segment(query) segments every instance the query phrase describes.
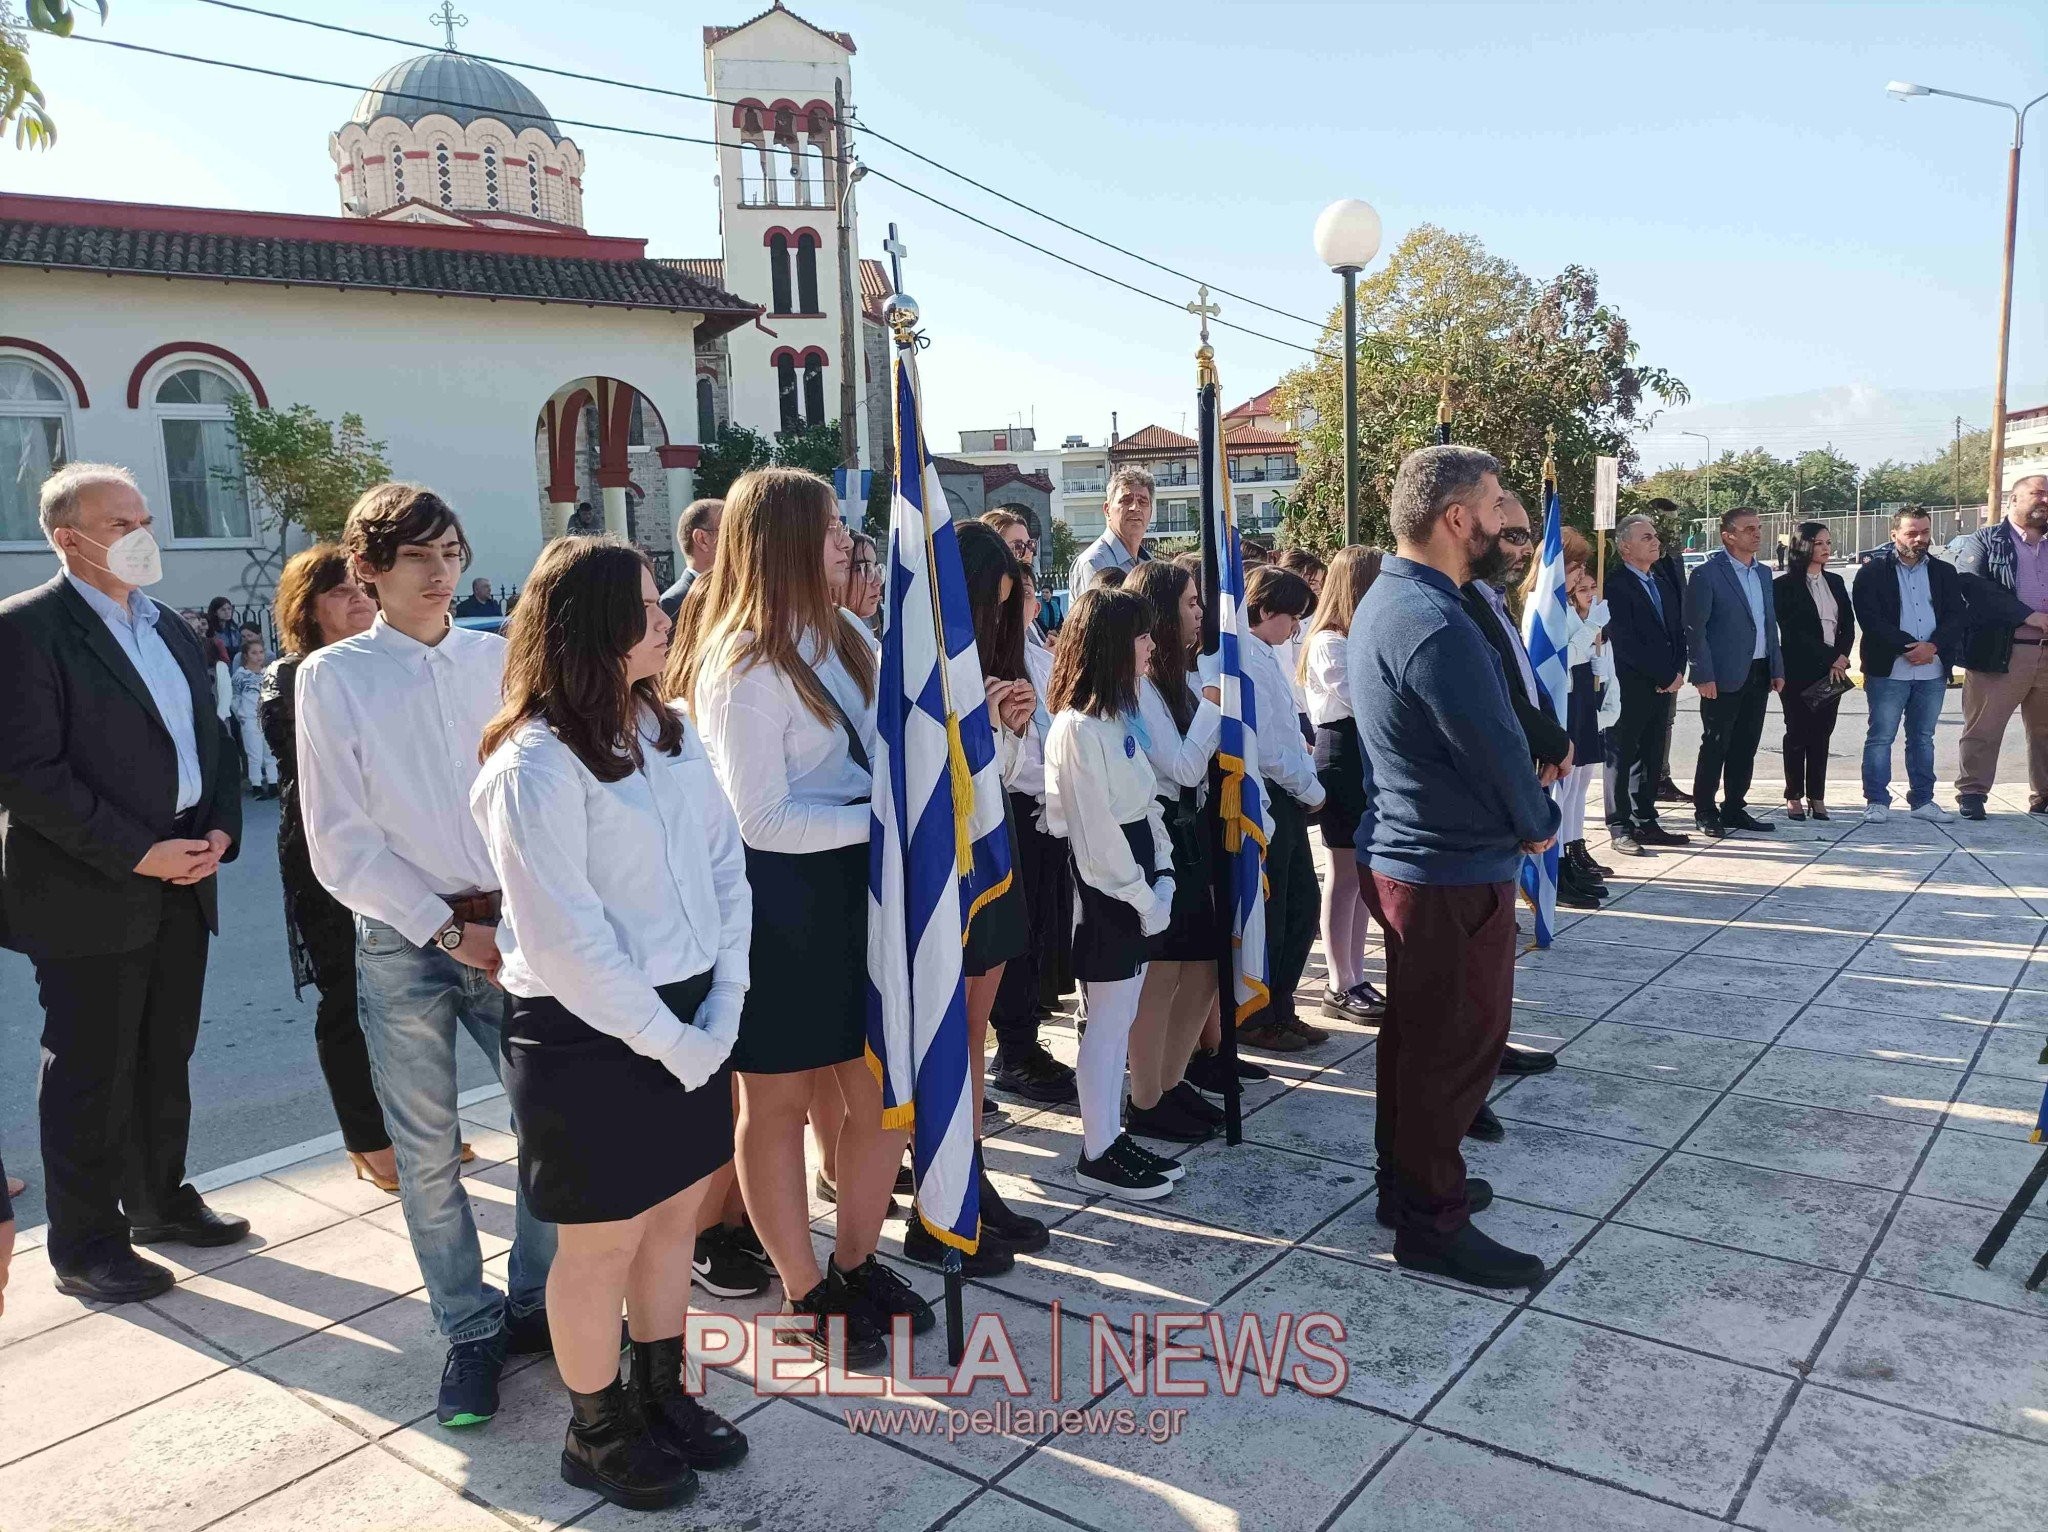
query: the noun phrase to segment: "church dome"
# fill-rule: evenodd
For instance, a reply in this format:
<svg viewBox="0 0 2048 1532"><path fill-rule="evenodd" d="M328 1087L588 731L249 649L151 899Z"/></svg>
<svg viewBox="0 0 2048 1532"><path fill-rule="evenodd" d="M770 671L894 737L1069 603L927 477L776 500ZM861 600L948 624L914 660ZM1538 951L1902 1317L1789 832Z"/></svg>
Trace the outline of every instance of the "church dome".
<svg viewBox="0 0 2048 1532"><path fill-rule="evenodd" d="M491 65L457 52L436 50L402 62L385 71L361 97L350 120L364 126L389 116L414 125L428 115L445 115L465 127L484 117L501 121L516 132L536 127L554 141L562 136L540 99L520 81Z"/></svg>

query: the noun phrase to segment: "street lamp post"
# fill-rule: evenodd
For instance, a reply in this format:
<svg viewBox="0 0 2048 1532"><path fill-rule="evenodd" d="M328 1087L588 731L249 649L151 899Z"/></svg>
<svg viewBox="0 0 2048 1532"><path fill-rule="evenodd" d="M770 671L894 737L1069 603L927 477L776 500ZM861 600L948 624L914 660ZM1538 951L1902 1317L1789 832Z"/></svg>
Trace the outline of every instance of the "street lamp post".
<svg viewBox="0 0 2048 1532"><path fill-rule="evenodd" d="M1681 429L1680 434L1696 437L1706 444L1706 459L1704 464L1705 508L1710 518L1712 514L1711 497L1711 480L1712 458L1711 438L1705 433Z"/></svg>
<svg viewBox="0 0 2048 1532"><path fill-rule="evenodd" d="M1937 95L2002 108L2013 113L2014 127L2009 157L2004 231L2001 300L1988 472L1989 482L1985 516L1986 526L1997 518L2002 500L2001 469L2005 438L2006 397L2020 165L2026 114L2048 96L2048 91L2021 105L1909 82L1893 81L1885 89L1901 102L1919 96Z"/></svg>
<svg viewBox="0 0 2048 1532"><path fill-rule="evenodd" d="M1343 199L1329 205L1319 216L1312 235L1317 256L1342 278L1344 341L1342 364L1344 419L1344 540L1347 547L1357 543L1357 330L1355 285L1357 273L1377 254L1381 238L1381 220L1370 204L1354 199Z"/></svg>

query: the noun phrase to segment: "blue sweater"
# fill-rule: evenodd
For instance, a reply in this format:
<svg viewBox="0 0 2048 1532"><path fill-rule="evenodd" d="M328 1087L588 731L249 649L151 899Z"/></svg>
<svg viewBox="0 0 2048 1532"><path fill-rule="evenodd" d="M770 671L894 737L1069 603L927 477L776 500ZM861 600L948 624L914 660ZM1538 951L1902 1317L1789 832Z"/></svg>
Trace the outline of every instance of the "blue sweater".
<svg viewBox="0 0 2048 1532"><path fill-rule="evenodd" d="M1518 876L1521 842L1547 839L1559 830L1561 811L1537 782L1528 742L1512 711L1500 659L1464 610L1457 587L1434 568L1389 556L1355 615L1347 643L1347 673L1362 748L1368 806L1355 837L1358 856L1373 871L1407 883L1462 885L1511 881Z"/></svg>

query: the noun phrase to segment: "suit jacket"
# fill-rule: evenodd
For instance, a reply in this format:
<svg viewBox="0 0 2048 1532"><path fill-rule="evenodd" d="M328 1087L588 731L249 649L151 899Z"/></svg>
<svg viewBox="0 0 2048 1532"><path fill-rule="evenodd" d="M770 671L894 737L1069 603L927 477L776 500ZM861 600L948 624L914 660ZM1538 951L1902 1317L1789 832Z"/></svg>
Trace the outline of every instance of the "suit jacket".
<svg viewBox="0 0 2048 1532"><path fill-rule="evenodd" d="M152 845L172 835L176 818L177 766L175 746L142 678L98 615L61 574L44 585L0 602L0 941L33 957L65 958L132 951L154 938L168 884L132 871ZM237 855L242 823L241 783L232 742L216 712L213 677L200 643L177 613L160 605L157 630L189 681L201 775L193 839L219 828L231 838L226 860ZM193 885L210 928L218 931L216 878Z"/></svg>
<svg viewBox="0 0 2048 1532"><path fill-rule="evenodd" d="M1510 702L1537 763L1555 765L1563 761L1570 744L1569 735L1552 710L1549 697L1538 681L1533 696L1523 684L1513 636L1504 628L1484 595L1471 583L1460 591L1464 606L1497 655L1503 667Z"/></svg>
<svg viewBox="0 0 2048 1532"><path fill-rule="evenodd" d="M1725 549L1712 554L1691 575L1685 589L1684 614L1692 681L1737 689L1747 682L1755 654L1757 630L1744 586L1745 577ZM1774 680L1784 675L1769 571L1759 563L1754 569L1762 584L1765 648L1764 657Z"/></svg>
<svg viewBox="0 0 2048 1532"><path fill-rule="evenodd" d="M1787 691L1801 690L1828 674L1836 659L1851 655L1856 629L1850 594L1842 578L1830 570L1822 573L1836 604L1836 630L1833 644L1824 642L1820 614L1804 575L1786 572L1774 580L1774 603L1779 626Z"/></svg>
<svg viewBox="0 0 2048 1532"><path fill-rule="evenodd" d="M1603 593L1610 611L1606 630L1619 676L1626 680L1640 677L1662 690L1684 673L1686 646L1682 587L1673 581L1661 560L1649 571L1658 584L1663 603L1662 619L1634 570L1624 565L1608 572Z"/></svg>
<svg viewBox="0 0 2048 1532"><path fill-rule="evenodd" d="M659 604L666 615L673 621L677 619L683 601L699 578L698 572L691 566L685 563L681 574L668 589L660 595Z"/></svg>
<svg viewBox="0 0 2048 1532"><path fill-rule="evenodd" d="M1914 641L1900 627L1901 602L1896 555L1890 545L1877 551L1856 573L1852 599L1862 628L1861 667L1866 680L1888 678L1894 663ZM1924 557L1937 622L1933 636L1945 681L1956 662L1968 628L1968 613L1957 569L1929 553Z"/></svg>

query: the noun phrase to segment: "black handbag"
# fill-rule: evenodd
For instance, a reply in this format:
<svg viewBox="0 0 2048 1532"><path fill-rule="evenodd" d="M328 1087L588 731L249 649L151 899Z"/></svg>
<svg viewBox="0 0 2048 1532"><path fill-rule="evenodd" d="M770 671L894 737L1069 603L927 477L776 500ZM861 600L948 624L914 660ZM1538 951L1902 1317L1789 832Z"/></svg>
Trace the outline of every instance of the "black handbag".
<svg viewBox="0 0 2048 1532"><path fill-rule="evenodd" d="M1810 707L1819 707L1838 698L1855 687L1846 672L1838 675L1832 672L1803 690L1800 695L1803 701Z"/></svg>

